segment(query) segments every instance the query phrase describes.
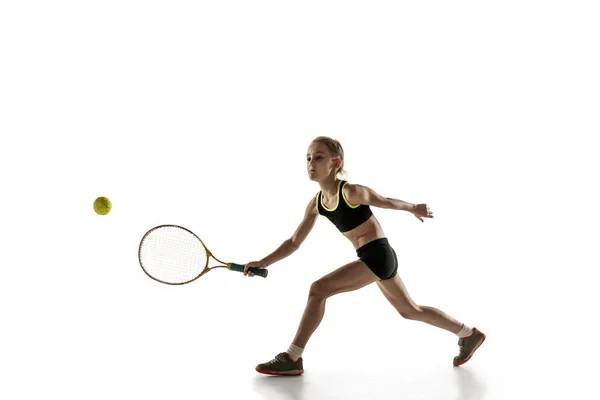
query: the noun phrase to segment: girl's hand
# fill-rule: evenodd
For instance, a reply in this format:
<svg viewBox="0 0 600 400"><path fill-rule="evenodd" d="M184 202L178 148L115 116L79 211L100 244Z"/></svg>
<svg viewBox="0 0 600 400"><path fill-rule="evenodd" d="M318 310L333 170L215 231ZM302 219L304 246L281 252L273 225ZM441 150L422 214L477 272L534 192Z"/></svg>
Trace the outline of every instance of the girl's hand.
<svg viewBox="0 0 600 400"><path fill-rule="evenodd" d="M255 274L250 271L249 272L249 268L265 268L268 266L262 261L255 261L245 264L243 272L245 276L253 277L254 275Z"/></svg>
<svg viewBox="0 0 600 400"><path fill-rule="evenodd" d="M431 212L429 207L425 204L415 204L415 206L412 212L415 216L417 218L423 222L424 222L423 218L433 218L433 213Z"/></svg>

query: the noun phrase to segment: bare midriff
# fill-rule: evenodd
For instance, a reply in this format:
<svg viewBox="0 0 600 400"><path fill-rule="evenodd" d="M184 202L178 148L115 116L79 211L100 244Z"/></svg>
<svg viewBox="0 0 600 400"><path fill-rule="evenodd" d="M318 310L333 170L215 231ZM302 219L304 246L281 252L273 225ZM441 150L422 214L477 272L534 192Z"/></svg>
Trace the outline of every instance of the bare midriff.
<svg viewBox="0 0 600 400"><path fill-rule="evenodd" d="M342 234L350 240L353 245L355 249L357 249L370 242L377 239L385 237L383 230L381 226L375 216L371 215L368 220L363 223L355 228Z"/></svg>

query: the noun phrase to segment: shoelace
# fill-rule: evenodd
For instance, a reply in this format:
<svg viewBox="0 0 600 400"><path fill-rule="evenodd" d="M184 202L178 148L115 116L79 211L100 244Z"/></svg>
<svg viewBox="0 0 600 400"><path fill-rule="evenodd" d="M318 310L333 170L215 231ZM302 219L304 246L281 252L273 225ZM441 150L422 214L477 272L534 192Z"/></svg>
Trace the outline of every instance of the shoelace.
<svg viewBox="0 0 600 400"><path fill-rule="evenodd" d="M285 355L284 353L280 353L272 360L268 362L268 365L272 365L280 361L285 361Z"/></svg>

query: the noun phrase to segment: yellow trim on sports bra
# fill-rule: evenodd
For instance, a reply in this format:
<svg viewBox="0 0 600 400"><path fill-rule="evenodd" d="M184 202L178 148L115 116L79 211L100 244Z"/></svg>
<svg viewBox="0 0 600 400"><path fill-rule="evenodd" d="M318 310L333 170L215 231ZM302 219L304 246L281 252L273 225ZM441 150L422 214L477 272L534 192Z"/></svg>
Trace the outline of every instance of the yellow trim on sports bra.
<svg viewBox="0 0 600 400"><path fill-rule="evenodd" d="M338 181L338 185L336 199L336 203L334 208L330 209L326 207L323 203L322 198L323 197L321 193L321 206L327 211L335 211L337 208L339 204L339 193L340 187L342 180Z"/></svg>
<svg viewBox="0 0 600 400"><path fill-rule="evenodd" d="M351 205L347 199L344 193L344 188L348 182L345 182L343 186L342 187L342 195L347 205L351 208L356 208L360 206L361 205L360 203L356 205Z"/></svg>
<svg viewBox="0 0 600 400"><path fill-rule="evenodd" d="M317 214L321 214L319 212L318 202L319 204L319 196L321 192L319 192L321 191L317 192L316 197L315 206Z"/></svg>

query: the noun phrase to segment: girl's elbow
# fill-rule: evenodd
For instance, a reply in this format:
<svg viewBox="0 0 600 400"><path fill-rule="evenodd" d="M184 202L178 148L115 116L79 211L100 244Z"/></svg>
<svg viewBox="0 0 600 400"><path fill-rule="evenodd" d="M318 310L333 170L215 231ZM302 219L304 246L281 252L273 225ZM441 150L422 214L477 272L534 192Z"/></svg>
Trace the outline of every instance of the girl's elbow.
<svg viewBox="0 0 600 400"><path fill-rule="evenodd" d="M302 243L303 239L301 238L292 238L288 239L288 246L292 249L290 250L295 251L299 249Z"/></svg>

